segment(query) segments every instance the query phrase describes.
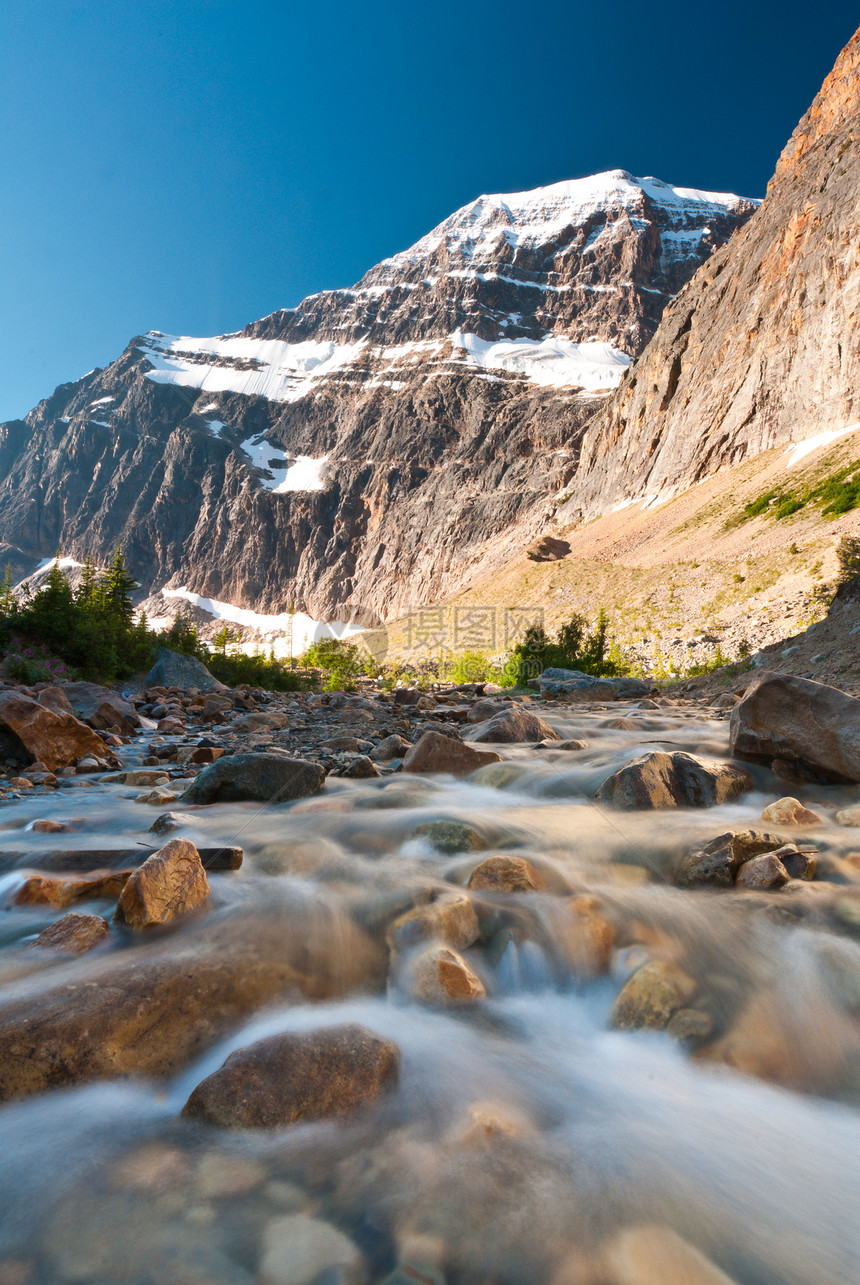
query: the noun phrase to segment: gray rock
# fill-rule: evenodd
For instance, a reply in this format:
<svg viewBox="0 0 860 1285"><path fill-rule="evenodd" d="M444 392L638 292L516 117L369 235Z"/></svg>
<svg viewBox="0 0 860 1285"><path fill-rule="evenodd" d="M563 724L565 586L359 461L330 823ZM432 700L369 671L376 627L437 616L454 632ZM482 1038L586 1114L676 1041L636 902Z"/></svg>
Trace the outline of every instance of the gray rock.
<svg viewBox="0 0 860 1285"><path fill-rule="evenodd" d="M106 730L124 734L132 734L140 725L140 718L134 706L112 690L89 682L74 682L65 684L64 691L74 713L80 719L99 731Z"/></svg>
<svg viewBox="0 0 860 1285"><path fill-rule="evenodd" d="M656 809L680 807L704 807L728 801L753 788L753 780L746 771L733 765L705 761L682 752L650 751L616 772L605 781L596 794L597 801L610 806L626 809Z"/></svg>
<svg viewBox="0 0 860 1285"><path fill-rule="evenodd" d="M731 750L733 755L757 761L780 761L830 782L860 782L860 701L835 688L802 678L765 671L748 687L744 697L732 712L730 727Z"/></svg>
<svg viewBox="0 0 860 1285"><path fill-rule="evenodd" d="M478 743L531 743L543 740L560 741L561 737L545 720L525 709L515 707L496 714L483 726L478 728L469 738Z"/></svg>
<svg viewBox="0 0 860 1285"><path fill-rule="evenodd" d="M174 687L186 689L194 687L202 691L226 691L224 684L220 683L199 660L161 647L155 664L145 677L144 682L145 687Z"/></svg>
<svg viewBox="0 0 860 1285"><path fill-rule="evenodd" d="M261 1285L307 1285L327 1279L329 1272L339 1285L358 1284L363 1278L361 1254L353 1242L329 1223L300 1213L276 1218L265 1228L263 1255L259 1278Z"/></svg>
<svg viewBox="0 0 860 1285"><path fill-rule="evenodd" d="M642 698L652 690L653 684L633 677L595 677L579 671L556 668L548 668L535 678L528 681L529 686L545 695L566 695L575 699L600 701Z"/></svg>
<svg viewBox="0 0 860 1285"><path fill-rule="evenodd" d="M281 803L315 794L321 790L325 781L325 772L319 765L300 759L291 759L281 755L248 753L222 757L204 769L178 799L184 803L204 803L252 800Z"/></svg>

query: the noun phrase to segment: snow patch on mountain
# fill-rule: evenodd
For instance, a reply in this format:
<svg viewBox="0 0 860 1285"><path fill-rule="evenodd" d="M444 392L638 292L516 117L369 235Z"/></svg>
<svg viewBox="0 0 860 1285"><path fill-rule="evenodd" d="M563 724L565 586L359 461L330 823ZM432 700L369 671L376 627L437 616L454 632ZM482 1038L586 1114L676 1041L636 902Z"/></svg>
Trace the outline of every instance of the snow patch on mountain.
<svg viewBox="0 0 860 1285"><path fill-rule="evenodd" d="M189 591L184 585L174 589L165 588L160 591L164 598L184 600L210 614L213 618L254 630L260 634L264 643L272 648L276 657L282 658L288 655L300 655L310 644L323 638L343 639L362 632L362 626L347 623L318 621L303 612L271 614L259 613ZM240 649L250 654L259 646L253 642L243 644Z"/></svg>

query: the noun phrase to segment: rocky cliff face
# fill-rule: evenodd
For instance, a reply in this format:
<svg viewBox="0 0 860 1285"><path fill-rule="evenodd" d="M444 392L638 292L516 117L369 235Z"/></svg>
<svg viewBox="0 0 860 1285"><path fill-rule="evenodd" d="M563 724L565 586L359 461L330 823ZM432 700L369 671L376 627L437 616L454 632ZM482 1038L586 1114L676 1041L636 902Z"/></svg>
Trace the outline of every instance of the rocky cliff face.
<svg viewBox="0 0 860 1285"><path fill-rule="evenodd" d="M617 394L585 435L572 505L591 515L626 499L668 497L720 469L780 443L839 433L860 421L860 221L860 31L851 39L783 152L761 208L726 245L718 249L667 308L655 336L625 378Z"/></svg>
<svg viewBox="0 0 860 1285"><path fill-rule="evenodd" d="M374 621L452 590L479 560L483 546L564 486L574 473L582 430L653 332L667 301L756 206L738 197L692 191L617 171L528 193L482 198L459 211L409 250L378 265L351 290L326 292L231 335L203 340L152 333L136 339L113 365L60 388L25 419L0 426L0 551L22 575L61 547L71 557L104 556L118 540L147 592L180 591L192 601L214 601L275 616L292 605L317 619Z"/></svg>

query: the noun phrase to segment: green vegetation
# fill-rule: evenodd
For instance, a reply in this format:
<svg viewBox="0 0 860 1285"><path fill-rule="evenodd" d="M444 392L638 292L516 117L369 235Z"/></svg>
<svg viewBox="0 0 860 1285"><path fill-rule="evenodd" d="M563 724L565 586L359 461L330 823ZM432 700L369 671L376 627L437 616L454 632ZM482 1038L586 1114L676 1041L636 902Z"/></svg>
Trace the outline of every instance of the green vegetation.
<svg viewBox="0 0 860 1285"><path fill-rule="evenodd" d="M216 638L213 652L200 640L197 629L187 617L180 614L168 631L157 633L149 627L144 613L135 613L131 595L139 587L128 571L121 548L117 548L106 570L99 571L90 557L86 557L79 584L74 590L59 566L59 553L41 589L19 600L15 595L9 567L0 588L0 640L11 677L27 683L66 681L77 677L105 682L151 668L160 645L200 659L221 682L231 685L242 683L278 690L294 690L306 684L301 675L293 673L272 655L249 656L227 648L233 637L224 629Z"/></svg>
<svg viewBox="0 0 860 1285"><path fill-rule="evenodd" d="M781 486L771 489L744 506L742 512L728 519L725 525L729 528L759 516L768 516L780 521L810 505L819 507L825 516L838 516L860 506L860 461L856 461L845 466L816 484L805 483L793 488Z"/></svg>
<svg viewBox="0 0 860 1285"><path fill-rule="evenodd" d="M303 664L310 668L322 670L326 677L324 684L324 690L354 690L357 677L366 676L375 667L371 658L361 652L356 644L333 638L323 638L309 646L303 657Z"/></svg>
<svg viewBox="0 0 860 1285"><path fill-rule="evenodd" d="M836 551L840 571L839 580L842 584L860 574L860 537L846 535L841 538Z"/></svg>
<svg viewBox="0 0 860 1285"><path fill-rule="evenodd" d="M549 638L542 626L532 626L527 630L523 641L514 648L506 669L519 686L548 668L562 668L576 670L595 676L620 676L631 672L631 665L617 644L609 639L609 618L601 608L593 628L585 616L577 612L559 628L554 640Z"/></svg>

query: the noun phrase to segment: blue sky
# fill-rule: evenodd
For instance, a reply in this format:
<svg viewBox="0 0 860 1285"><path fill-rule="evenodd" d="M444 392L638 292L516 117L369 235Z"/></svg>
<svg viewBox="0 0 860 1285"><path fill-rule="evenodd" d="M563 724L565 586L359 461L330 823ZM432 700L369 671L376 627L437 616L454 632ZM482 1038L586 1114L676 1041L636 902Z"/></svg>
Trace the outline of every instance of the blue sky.
<svg viewBox="0 0 860 1285"><path fill-rule="evenodd" d="M22 415L56 386L118 356L130 337L150 328L201 336L229 331L321 288L350 284L379 259L408 245L456 208L482 192L516 191L617 166L685 185L761 196L782 146L858 21L856 6L836 0L815 10L774 0L719 1L704 11L685 3L493 0L310 5L264 0L101 0L5 0L0 55L0 161L5 182L0 219L0 420Z"/></svg>

